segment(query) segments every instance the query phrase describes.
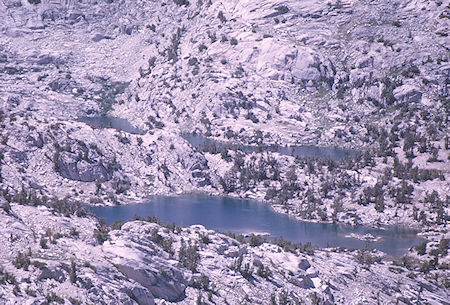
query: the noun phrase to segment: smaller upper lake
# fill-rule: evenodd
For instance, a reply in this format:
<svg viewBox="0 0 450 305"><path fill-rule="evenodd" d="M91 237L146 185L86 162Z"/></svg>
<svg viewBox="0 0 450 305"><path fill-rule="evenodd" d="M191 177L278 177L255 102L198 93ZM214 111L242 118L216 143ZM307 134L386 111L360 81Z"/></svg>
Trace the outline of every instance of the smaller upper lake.
<svg viewBox="0 0 450 305"><path fill-rule="evenodd" d="M153 197L149 203L117 206L111 207L88 207L98 216L104 218L110 224L118 220L132 220L134 215L142 217L155 216L166 222L170 222L179 225L188 225L201 224L208 228L224 232L245 233L266 233L273 237L282 236L289 241L305 243L309 242L320 247L331 246L340 246L350 248L375 248L393 256L399 256L405 253L407 249L418 244L423 241L414 231L394 226L378 229L365 226L349 226L334 224L315 223L299 221L291 218L286 215L274 212L268 205L249 200L228 198L229 197L214 197L203 195L184 195L186 196L173 197L159 196ZM367 241L360 238L366 235L374 236L374 241Z"/></svg>
<svg viewBox="0 0 450 305"><path fill-rule="evenodd" d="M309 145L291 145L287 146L273 145L259 146L235 144L218 141L201 135L191 134L184 134L181 136L193 146L197 148L207 145L214 145L218 147L231 147L236 148L248 153L263 151L268 151L277 152L281 154L297 157L322 158L328 158L336 161L348 158L353 158L357 154L355 150L330 147L325 147Z"/></svg>
<svg viewBox="0 0 450 305"><path fill-rule="evenodd" d="M134 134L138 134L142 135L146 132L142 130L133 126L129 121L125 119L112 117L102 116L96 117L83 117L78 120L87 124L93 128L110 128L129 133Z"/></svg>

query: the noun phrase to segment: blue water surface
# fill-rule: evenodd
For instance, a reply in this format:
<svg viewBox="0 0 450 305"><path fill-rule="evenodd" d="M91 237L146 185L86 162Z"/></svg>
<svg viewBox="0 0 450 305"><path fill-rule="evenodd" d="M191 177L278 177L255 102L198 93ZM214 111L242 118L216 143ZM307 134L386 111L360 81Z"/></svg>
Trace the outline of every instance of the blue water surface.
<svg viewBox="0 0 450 305"><path fill-rule="evenodd" d="M170 222L180 226L188 225L201 224L208 228L224 232L243 233L267 233L274 237L282 236L287 240L304 243L309 242L320 247L333 246L340 246L348 248L375 248L393 256L399 256L405 253L407 249L420 243L424 240L416 235L416 231L396 226L392 226L381 228L373 228L366 226L350 226L334 224L313 223L296 220L285 215L275 212L266 204L250 200L208 196L206 195L192 194L177 197L161 196L152 197L148 203L125 205L110 207L89 207L97 216L105 218L108 225L118 220L131 220L136 215L142 217L155 216L166 222ZM370 234L380 239L371 242L348 236L353 233L360 236Z"/></svg>
<svg viewBox="0 0 450 305"><path fill-rule="evenodd" d="M281 154L288 155L295 157L305 157L312 158L331 159L336 161L348 158L353 158L356 154L356 150L333 147L328 147L309 145L291 145L287 146L277 145L262 146L254 145L244 145L237 143L230 142L232 143L223 142L197 134L183 134L182 137L190 143L194 147L199 148L204 145L214 145L218 147L234 147L248 153L263 151L270 151L277 152Z"/></svg>

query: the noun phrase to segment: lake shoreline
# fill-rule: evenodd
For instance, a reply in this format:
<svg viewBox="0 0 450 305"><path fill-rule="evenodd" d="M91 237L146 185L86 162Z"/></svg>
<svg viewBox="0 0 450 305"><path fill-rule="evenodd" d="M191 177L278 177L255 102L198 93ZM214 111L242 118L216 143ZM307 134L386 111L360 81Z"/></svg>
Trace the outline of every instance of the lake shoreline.
<svg viewBox="0 0 450 305"><path fill-rule="evenodd" d="M178 226L189 226L199 224L209 229L221 232L231 231L240 234L248 234L262 232L268 233L275 238L281 236L288 241L304 243L308 242L323 247L367 248L375 248L394 256L406 253L411 246L415 246L425 240L418 235L419 231L403 226L388 225L375 227L361 224L351 225L340 223L309 221L305 221L280 212L271 205L254 199L236 198L229 196L213 196L198 192L173 196L155 195L145 202L131 204L111 206L91 206L89 210L110 224L116 221L132 221L135 215L141 217L154 216L167 223L173 223Z"/></svg>
<svg viewBox="0 0 450 305"><path fill-rule="evenodd" d="M88 203L87 206L92 207L112 207L134 205L148 204L152 197L162 196L167 197L179 197L193 195L197 195L215 197L221 197L242 200L251 200L266 205L275 212L280 214L285 215L294 220L308 223L329 224L343 225L352 227L365 226L375 229L380 229L391 226L398 226L408 230L414 231L418 234L423 233L423 228L414 223L409 222L387 223L378 223L368 222L354 223L338 221L325 221L318 219L310 219L304 218L291 214L289 209L287 210L282 208L282 205L271 204L269 201L263 200L256 198L245 197L229 194L223 194L219 192L195 191L188 191L190 192L170 193L164 193L166 192L151 194L147 199L143 199L127 203L111 204L94 204Z"/></svg>

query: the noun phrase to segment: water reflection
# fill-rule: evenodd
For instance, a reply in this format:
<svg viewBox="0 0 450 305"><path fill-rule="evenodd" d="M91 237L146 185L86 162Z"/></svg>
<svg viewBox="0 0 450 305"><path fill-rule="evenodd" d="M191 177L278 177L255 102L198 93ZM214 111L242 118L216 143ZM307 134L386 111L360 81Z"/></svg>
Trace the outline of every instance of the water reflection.
<svg viewBox="0 0 450 305"><path fill-rule="evenodd" d="M362 226L346 226L342 225L304 222L295 220L285 215L274 212L268 205L254 201L224 197L214 197L203 195L187 195L178 197L170 197L158 196L151 199L149 203L134 205L125 205L113 207L91 207L93 212L106 219L107 223L111 223L117 220L131 220L135 214L142 217L155 216L166 222L172 222L178 225L186 225L201 224L208 228L224 232L245 233L257 232L262 233L267 233L274 237L281 236L290 241L304 243L309 242L320 247L331 246L340 246L350 248L375 248L394 256L398 256L406 252L408 248L420 243L423 239L419 238L414 231L400 227L393 226L379 229ZM363 236L373 237L373 241L363 240Z"/></svg>

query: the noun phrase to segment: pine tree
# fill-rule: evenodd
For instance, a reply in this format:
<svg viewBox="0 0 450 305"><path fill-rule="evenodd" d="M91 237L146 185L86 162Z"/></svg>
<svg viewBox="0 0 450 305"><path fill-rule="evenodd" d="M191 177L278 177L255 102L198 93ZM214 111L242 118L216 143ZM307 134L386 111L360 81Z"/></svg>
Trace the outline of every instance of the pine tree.
<svg viewBox="0 0 450 305"><path fill-rule="evenodd" d="M72 283L76 283L77 279L76 270L76 265L74 260L72 258L71 263L70 280Z"/></svg>

